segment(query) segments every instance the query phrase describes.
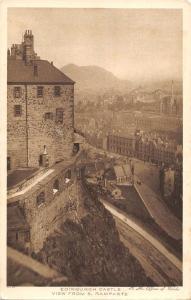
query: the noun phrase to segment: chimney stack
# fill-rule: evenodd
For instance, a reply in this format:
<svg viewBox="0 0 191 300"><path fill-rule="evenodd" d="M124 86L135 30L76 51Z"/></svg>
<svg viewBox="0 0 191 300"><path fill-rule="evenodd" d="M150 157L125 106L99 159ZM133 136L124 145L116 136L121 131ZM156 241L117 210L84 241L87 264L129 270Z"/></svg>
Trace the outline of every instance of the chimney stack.
<svg viewBox="0 0 191 300"><path fill-rule="evenodd" d="M32 62L34 58L34 44L32 32L31 30L26 30L24 36L24 43L23 41L24 47L24 55L25 63L28 64L32 64Z"/></svg>

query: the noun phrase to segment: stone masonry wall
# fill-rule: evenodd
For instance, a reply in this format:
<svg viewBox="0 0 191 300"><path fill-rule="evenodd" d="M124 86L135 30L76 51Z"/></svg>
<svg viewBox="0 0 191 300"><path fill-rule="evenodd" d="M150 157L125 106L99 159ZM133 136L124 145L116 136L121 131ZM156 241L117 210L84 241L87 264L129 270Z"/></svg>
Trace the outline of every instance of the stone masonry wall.
<svg viewBox="0 0 191 300"><path fill-rule="evenodd" d="M55 231L63 221L66 217L70 217L70 212L73 217L73 212L77 210L76 203L76 196L75 180L67 184L64 183L64 175L60 176L58 184L62 186L58 192L53 196L53 183L55 179L52 179L51 182L45 183L45 185L39 185L39 189L35 190L35 192L31 193L29 197L24 199L20 201L20 205L24 210L25 215L30 227L30 231L31 251L37 252L43 247L43 243L49 235ZM39 206L38 206L36 201L37 197L41 192L45 192L45 202Z"/></svg>
<svg viewBox="0 0 191 300"><path fill-rule="evenodd" d="M8 151L7 156L11 157L11 168L24 167L27 165L27 153L26 132L26 113L25 90L25 86L21 85L16 85L21 88L21 97L19 98L14 98L14 85L9 85L7 91L7 96L8 100L7 103L7 143ZM22 105L22 115L18 117L15 117L14 112L14 105Z"/></svg>
<svg viewBox="0 0 191 300"><path fill-rule="evenodd" d="M27 140L28 142L28 167L38 167L40 155L43 154L44 149L44 145L46 145L50 165L54 164L55 162L69 157L72 152L74 132L74 85L60 85L61 91L61 95L56 97L54 95L54 85L39 85L44 87L43 97L37 98L37 86L33 85L21 86L22 90L22 94L21 98L14 98L13 91L14 93L14 85L8 85L8 154L16 161L15 166L27 166ZM57 108L62 108L64 112L64 117L62 125L55 122ZM22 104L22 117L14 117L14 104ZM47 112L53 113L53 120L45 120L45 113L49 113ZM27 99L27 104L26 106L25 96ZM27 124L26 121L26 114L27 116Z"/></svg>
<svg viewBox="0 0 191 300"><path fill-rule="evenodd" d="M30 227L30 231L31 251L38 252L42 247L45 240L51 233L55 231L61 222L67 218L76 218L76 212L81 210L82 205L78 201L78 190L76 182L81 176L81 167L79 167L84 160L84 151L80 152L68 162L61 162L55 165L51 170L53 171L34 185L27 191L22 194L13 196L12 201L7 203L10 205L18 205L22 210L27 222ZM38 202L39 196L43 191L44 195L44 201ZM57 182L57 187L55 187L55 182ZM38 174L36 178L38 178Z"/></svg>

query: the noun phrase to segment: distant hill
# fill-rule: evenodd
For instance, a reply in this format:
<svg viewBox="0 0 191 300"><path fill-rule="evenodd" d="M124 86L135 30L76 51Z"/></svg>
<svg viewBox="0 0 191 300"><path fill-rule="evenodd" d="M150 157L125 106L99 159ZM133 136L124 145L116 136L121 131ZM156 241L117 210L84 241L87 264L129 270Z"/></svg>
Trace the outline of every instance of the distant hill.
<svg viewBox="0 0 191 300"><path fill-rule="evenodd" d="M61 68L61 69L66 75L76 82L75 87L75 91L78 96L78 99L85 96L90 100L94 101L94 97L101 95L107 94L112 95L129 95L130 97L135 96L137 100L143 102L147 102L158 101L160 95L170 95L171 91L171 83L172 79L167 80L155 80L140 82L132 82L128 80L122 80L116 77L113 73L108 71L103 68L96 66L92 65L86 66L80 66L73 64L68 64ZM181 95L182 93L182 80L174 80L174 93Z"/></svg>
<svg viewBox="0 0 191 300"><path fill-rule="evenodd" d="M73 80L76 82L76 89L79 91L87 91L95 93L96 92L100 94L100 93L112 90L128 92L131 88L131 82L126 80L121 80L119 79L110 72L106 70L103 68L96 66L78 66L74 64L68 64L61 68L62 73L63 72Z"/></svg>

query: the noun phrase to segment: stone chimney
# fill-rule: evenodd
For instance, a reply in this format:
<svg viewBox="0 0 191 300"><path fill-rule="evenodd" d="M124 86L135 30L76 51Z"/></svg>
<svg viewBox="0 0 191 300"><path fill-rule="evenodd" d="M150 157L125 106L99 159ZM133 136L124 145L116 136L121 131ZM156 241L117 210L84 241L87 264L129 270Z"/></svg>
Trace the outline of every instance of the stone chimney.
<svg viewBox="0 0 191 300"><path fill-rule="evenodd" d="M26 64L32 64L32 62L34 58L35 55L34 50L34 38L31 30L26 30L24 36L23 48L24 48L23 58L24 58Z"/></svg>

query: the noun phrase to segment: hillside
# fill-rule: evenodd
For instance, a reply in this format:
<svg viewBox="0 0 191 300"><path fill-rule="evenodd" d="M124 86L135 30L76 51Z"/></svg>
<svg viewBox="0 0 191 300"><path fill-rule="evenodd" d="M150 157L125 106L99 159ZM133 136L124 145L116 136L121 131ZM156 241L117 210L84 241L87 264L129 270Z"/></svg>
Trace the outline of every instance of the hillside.
<svg viewBox="0 0 191 300"><path fill-rule="evenodd" d="M78 66L74 64L68 64L61 68L61 71L71 78L76 82L76 90L81 91L79 92L85 91L94 93L97 92L99 93L108 91L112 90L121 91L127 92L130 88L131 87L131 83L129 81L125 80L121 80L119 79L110 72L100 67L96 66Z"/></svg>
<svg viewBox="0 0 191 300"><path fill-rule="evenodd" d="M61 71L76 82L75 87L75 91L78 99L88 98L88 100L95 101L97 96L110 95L129 95L131 98L133 94L139 101L144 102L151 102L159 100L160 96L169 95L171 92L171 86L172 78L158 80L154 79L149 81L145 80L141 82L136 81L132 82L128 80L122 80L118 78L108 71L103 68L96 66L78 66L74 64L68 64L61 68ZM174 93L182 96L182 80L174 80Z"/></svg>

